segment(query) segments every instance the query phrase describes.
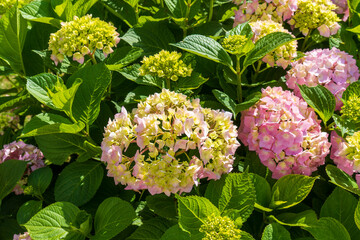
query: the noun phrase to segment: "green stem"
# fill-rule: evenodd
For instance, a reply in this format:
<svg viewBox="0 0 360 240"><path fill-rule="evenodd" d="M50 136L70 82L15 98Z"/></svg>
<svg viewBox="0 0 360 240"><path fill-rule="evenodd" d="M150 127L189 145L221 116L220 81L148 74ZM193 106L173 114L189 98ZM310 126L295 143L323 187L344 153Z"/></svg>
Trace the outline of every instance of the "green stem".
<svg viewBox="0 0 360 240"><path fill-rule="evenodd" d="M91 54L90 53L90 57L94 65L98 63L97 62L94 55L95 52Z"/></svg>
<svg viewBox="0 0 360 240"><path fill-rule="evenodd" d="M184 23L183 32L183 37L184 39L187 35L188 25L190 10L191 6L192 5L191 0L188 0L186 4L187 6L184 22L182 23Z"/></svg>
<svg viewBox="0 0 360 240"><path fill-rule="evenodd" d="M236 66L237 82L237 91L238 103L241 103L242 101L242 93L241 78L242 72L240 66L240 57L238 56L236 56Z"/></svg>
<svg viewBox="0 0 360 240"><path fill-rule="evenodd" d="M262 63L261 59L260 61L259 59L257 66L256 70L255 68L255 73L253 79L255 83L255 81L258 75L261 71L260 70Z"/></svg>
<svg viewBox="0 0 360 240"><path fill-rule="evenodd" d="M301 51L305 51L308 47L307 45L306 47L306 44L310 38L311 34L311 31L309 31L309 32L305 37L304 41L302 45Z"/></svg>
<svg viewBox="0 0 360 240"><path fill-rule="evenodd" d="M170 89L171 85L171 80L168 78L166 78L166 87L168 90L172 90Z"/></svg>
<svg viewBox="0 0 360 240"><path fill-rule="evenodd" d="M210 0L209 15L208 21L209 23L212 19L213 15L213 10L214 0Z"/></svg>

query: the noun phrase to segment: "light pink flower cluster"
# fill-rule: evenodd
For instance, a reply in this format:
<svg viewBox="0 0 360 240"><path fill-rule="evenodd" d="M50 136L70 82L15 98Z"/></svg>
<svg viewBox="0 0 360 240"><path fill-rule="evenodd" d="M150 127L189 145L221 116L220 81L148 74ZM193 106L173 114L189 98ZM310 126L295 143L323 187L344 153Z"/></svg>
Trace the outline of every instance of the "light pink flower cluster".
<svg viewBox="0 0 360 240"><path fill-rule="evenodd" d="M346 140L341 137L334 131L331 134L331 143L332 145L330 157L334 162L338 168L342 170L351 176L354 174L357 182L360 188L360 132L356 132L353 136L347 136Z"/></svg>
<svg viewBox="0 0 360 240"><path fill-rule="evenodd" d="M294 95L289 91L283 91L281 87L268 87L262 90L262 97L259 102L248 110L242 112L241 123L238 134L239 139L252 151L256 151L262 163L270 169L273 173L272 177L277 179L288 174L300 174L309 175L325 162L325 157L329 152L330 144L328 141L328 134L321 131L320 121L312 108L308 107L307 103Z"/></svg>
<svg viewBox="0 0 360 240"><path fill-rule="evenodd" d="M27 182L27 178L30 174L32 172L41 167L45 167L45 164L43 160L43 155L41 151L33 145L27 144L21 141L17 142L15 141L9 144L4 145L2 150L0 150L0 164L8 160L21 160L27 162L27 168L22 179L18 183L14 188L13 192L18 195L23 193L23 187Z"/></svg>
<svg viewBox="0 0 360 240"><path fill-rule="evenodd" d="M337 7L338 8L334 11L338 14L344 14L343 19L341 20L346 21L348 19L349 15L349 9L347 0L332 0L333 4L335 4Z"/></svg>
<svg viewBox="0 0 360 240"><path fill-rule="evenodd" d="M13 236L13 240L32 240L32 239L29 234L30 233L26 232L22 234L16 234Z"/></svg>
<svg viewBox="0 0 360 240"><path fill-rule="evenodd" d="M281 23L291 18L297 9L297 0L269 0L263 1L255 0L251 2L244 1L240 6L239 9L235 11L234 27L238 25L247 21L251 22L259 20L272 20L276 22Z"/></svg>
<svg viewBox="0 0 360 240"><path fill-rule="evenodd" d="M213 179L219 179L221 175L231 171L235 152L239 145L236 138L237 134L236 128L231 121L231 113L207 108L201 108L199 99L190 100L184 95L163 89L161 93L152 95L138 104L138 108L133 109L132 113L128 113L124 107L106 127L103 141L101 145L103 151L101 160L107 163L108 176L114 177L115 182L127 185L126 189L138 190L148 189L151 194L164 193L168 195L179 192L190 192L194 184L198 184L198 179L204 178Z"/></svg>
<svg viewBox="0 0 360 240"><path fill-rule="evenodd" d="M332 92L336 99L336 110L339 110L343 104L340 98L341 98L343 93L350 83L357 81L360 75L355 59L347 53L336 48L332 48L331 50L327 49L316 49L306 53L304 57L292 64L292 68L287 73L286 77L287 81L286 83L289 88L294 90L295 95L301 97L301 94L297 84L312 87L319 85L322 85Z"/></svg>

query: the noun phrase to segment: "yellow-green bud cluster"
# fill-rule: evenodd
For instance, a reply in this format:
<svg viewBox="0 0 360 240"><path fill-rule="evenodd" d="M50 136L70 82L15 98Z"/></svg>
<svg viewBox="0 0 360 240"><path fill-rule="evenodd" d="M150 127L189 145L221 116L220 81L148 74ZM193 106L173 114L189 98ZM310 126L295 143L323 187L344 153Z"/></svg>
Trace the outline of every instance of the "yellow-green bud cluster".
<svg viewBox="0 0 360 240"><path fill-rule="evenodd" d="M60 30L51 34L49 42L49 48L52 52L51 58L55 63L62 62L65 56L69 57L73 56L73 60L77 61L82 64L84 61L84 56L89 54L91 56L94 54L96 49L102 50L105 56L113 52L112 48L116 46L120 40L119 35L116 31L116 28L112 25L106 22L102 21L98 18L94 18L90 15L87 15L80 18L74 16L74 20L69 22L63 22Z"/></svg>
<svg viewBox="0 0 360 240"><path fill-rule="evenodd" d="M213 213L213 214L207 217L204 224L200 227L199 231L205 234L205 237L201 239L204 240L239 240L241 237L241 230L237 229L235 223L230 218L226 216L222 217L217 215Z"/></svg>
<svg viewBox="0 0 360 240"><path fill-rule="evenodd" d="M321 35L327 37L331 35L336 34L340 26L338 23L340 19L334 11L338 7L330 0L299 0L298 8L291 20L290 19L289 24L294 26L295 28L299 28L303 35L308 35L310 31L314 29L318 29Z"/></svg>
<svg viewBox="0 0 360 240"><path fill-rule="evenodd" d="M354 94L355 95L351 95L341 109L342 116L346 119L348 119L353 122L360 122L360 96L358 96Z"/></svg>
<svg viewBox="0 0 360 240"><path fill-rule="evenodd" d="M360 170L360 131L359 131L350 136L349 135L346 139L348 146L346 150L346 157L347 159L351 159L354 163L354 168L358 170L359 168Z"/></svg>
<svg viewBox="0 0 360 240"><path fill-rule="evenodd" d="M0 15L4 14L15 5L17 0L1 0L0 5ZM18 0L18 7L21 7L27 4L33 0Z"/></svg>
<svg viewBox="0 0 360 240"><path fill-rule="evenodd" d="M139 69L140 73L140 76L149 75L147 74L154 76L167 79L171 79L173 81L177 81L179 77L184 77L191 76L192 70L191 65L187 65L180 59L182 54L175 51L171 52L163 50L157 54L148 57L144 57L142 61L141 60L142 65Z"/></svg>
<svg viewBox="0 0 360 240"><path fill-rule="evenodd" d="M226 51L232 54L236 55L241 54L241 51L246 42L247 42L248 38L245 37L247 36L241 35L232 35L227 37L223 40L222 45Z"/></svg>

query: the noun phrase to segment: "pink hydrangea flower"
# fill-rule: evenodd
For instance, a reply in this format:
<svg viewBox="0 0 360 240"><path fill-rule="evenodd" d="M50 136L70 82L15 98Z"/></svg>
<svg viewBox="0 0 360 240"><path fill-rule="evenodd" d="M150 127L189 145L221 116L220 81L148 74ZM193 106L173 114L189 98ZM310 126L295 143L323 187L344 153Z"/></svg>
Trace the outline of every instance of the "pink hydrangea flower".
<svg viewBox="0 0 360 240"><path fill-rule="evenodd" d="M213 179L219 179L222 174L231 172L235 152L239 144L236 138L237 134L236 128L231 121L232 113L200 107L199 98L189 101L185 95L163 89L162 93L151 95L145 100L140 102L137 107L129 114L123 106L120 113L116 114L114 120L110 120L105 130L104 138L101 146L103 151L101 160L107 163L108 176L114 177L115 182L127 185L126 189L139 190L148 189L151 194L164 193L168 195L179 192L190 192L194 184L198 185L198 179L204 178Z"/></svg>
<svg viewBox="0 0 360 240"><path fill-rule="evenodd" d="M308 107L307 103L289 91L283 91L281 87L268 87L262 90L262 98L251 108L242 112L241 123L238 132L238 136L244 145L249 147L249 150L256 151L262 163L266 166L273 172L272 177L277 179L288 174L300 174L309 175L321 165L325 163L325 157L329 152L330 144L328 141L328 134L321 131L320 121L312 108Z"/></svg>
<svg viewBox="0 0 360 240"><path fill-rule="evenodd" d="M29 234L30 233L26 232L22 234L16 234L13 236L13 240L32 240L32 239Z"/></svg>
<svg viewBox="0 0 360 240"><path fill-rule="evenodd" d="M344 14L343 19L341 20L346 21L348 19L349 15L349 9L347 0L332 0L332 1L337 7L338 8L334 11L338 14Z"/></svg>
<svg viewBox="0 0 360 240"><path fill-rule="evenodd" d="M301 97L301 94L297 84L312 87L319 85L319 84L325 87L333 93L336 99L336 110L339 110L343 104L341 100L342 95L346 88L353 82L357 81L360 75L355 59L347 53L336 48L330 49L316 49L306 53L304 57L297 61L292 63L292 68L287 73L286 78L287 82L286 83L289 88L294 90L295 95Z"/></svg>
<svg viewBox="0 0 360 240"><path fill-rule="evenodd" d="M33 145L27 144L21 141L17 142L15 141L9 144L4 145L2 150L0 150L0 164L10 159L26 161L27 163L27 168L22 179L18 183L14 188L13 192L18 195L23 193L23 187L27 182L27 177L34 171L39 168L45 167L45 164L43 160L44 157L42 152L37 148Z"/></svg>

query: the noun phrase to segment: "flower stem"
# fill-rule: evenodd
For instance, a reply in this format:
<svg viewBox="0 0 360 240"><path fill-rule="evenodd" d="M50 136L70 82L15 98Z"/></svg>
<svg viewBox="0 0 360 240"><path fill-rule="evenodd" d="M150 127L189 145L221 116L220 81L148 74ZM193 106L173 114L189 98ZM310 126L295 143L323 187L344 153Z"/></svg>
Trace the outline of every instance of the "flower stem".
<svg viewBox="0 0 360 240"><path fill-rule="evenodd" d="M210 0L209 15L208 21L209 23L212 19L213 15L213 10L214 0Z"/></svg>
<svg viewBox="0 0 360 240"><path fill-rule="evenodd" d="M168 90L172 90L170 89L171 87L171 82L169 78L166 78L166 87Z"/></svg>
<svg viewBox="0 0 360 240"><path fill-rule="evenodd" d="M90 54L90 57L94 65L98 63L97 62L94 55L95 51L93 54Z"/></svg>
<svg viewBox="0 0 360 240"><path fill-rule="evenodd" d="M240 68L240 56L236 56L236 66L237 82L237 93L238 103L241 103L242 101L242 93L241 78L242 72Z"/></svg>
<svg viewBox="0 0 360 240"><path fill-rule="evenodd" d="M184 20L183 23L184 24L183 31L183 37L184 39L187 35L188 25L190 10L191 6L192 5L191 0L188 0L186 4L187 6L187 7Z"/></svg>

